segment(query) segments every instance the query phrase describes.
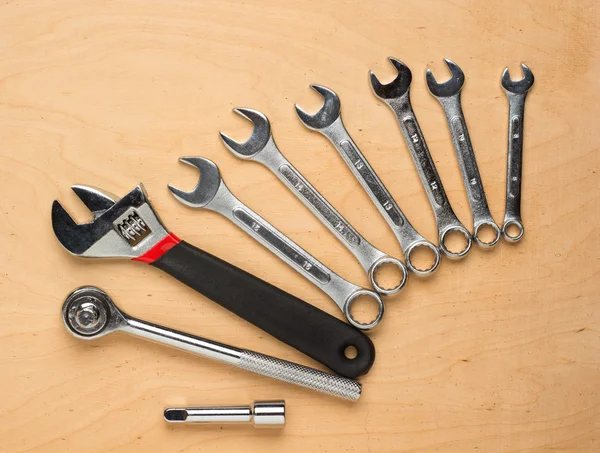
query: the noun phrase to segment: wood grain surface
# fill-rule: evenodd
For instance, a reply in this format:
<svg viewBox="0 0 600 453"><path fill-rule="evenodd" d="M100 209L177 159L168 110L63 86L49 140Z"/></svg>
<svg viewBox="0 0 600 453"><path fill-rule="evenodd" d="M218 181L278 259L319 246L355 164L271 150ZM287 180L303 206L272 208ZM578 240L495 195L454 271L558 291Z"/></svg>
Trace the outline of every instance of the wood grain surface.
<svg viewBox="0 0 600 453"><path fill-rule="evenodd" d="M248 452L596 452L600 450L600 322L599 245L600 197L598 129L600 85L599 5L597 1L300 1L144 1L6 0L0 8L0 452ZM391 231L329 142L301 126L292 107L295 101L311 112L321 101L308 87L311 82L329 86L340 95L346 127L416 228L431 241L437 239L433 216L392 112L371 93L366 74L372 69L386 82L394 75L387 56L402 59L413 70L412 103L456 213L470 227L471 217L442 108L426 89L423 72L428 65L441 81L447 73L442 57L453 58L466 73L463 106L492 213L498 222L503 219L508 105L498 80L505 65L517 79L520 61L531 66L537 81L526 103L523 193L524 240L515 246L504 242L489 253L475 248L463 262L443 261L437 274L428 280L412 278L402 294L388 301L385 321L372 335L378 353L374 369L361 380L365 390L359 403L347 403L119 334L88 343L71 338L61 322L60 308L65 295L78 285L93 284L106 289L120 306L136 317L313 366L314 362L153 268L138 263L75 259L56 242L50 223L51 202L58 197L80 222L90 217L69 187L75 183L94 185L122 196L142 181L167 226L179 236L338 316L336 308L327 297L220 215L186 209L168 193L167 183L192 188L198 174L177 162L179 156L200 154L217 162L231 191L343 277L363 286L369 283L356 260L266 169L234 158L219 141L221 129L240 141L250 134L251 125L231 112L232 107L252 107L267 114L280 149L371 242L392 255L403 256ZM168 426L161 417L165 406L235 403L281 398L288 402L288 426L282 431L262 431L243 426Z"/></svg>

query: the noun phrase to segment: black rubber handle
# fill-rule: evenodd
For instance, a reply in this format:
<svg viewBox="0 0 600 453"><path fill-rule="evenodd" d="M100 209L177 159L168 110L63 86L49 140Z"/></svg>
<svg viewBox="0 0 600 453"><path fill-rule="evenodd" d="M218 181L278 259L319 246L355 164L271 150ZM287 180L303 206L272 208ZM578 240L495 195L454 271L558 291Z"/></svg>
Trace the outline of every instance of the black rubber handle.
<svg viewBox="0 0 600 453"><path fill-rule="evenodd" d="M302 352L336 372L348 378L355 378L367 373L373 365L375 358L375 349L371 340L363 333L327 313L231 264L220 259L185 242L183 240L151 264L162 270L278 339ZM352 359L346 358L345 351L348 346L356 347L357 355Z"/></svg>

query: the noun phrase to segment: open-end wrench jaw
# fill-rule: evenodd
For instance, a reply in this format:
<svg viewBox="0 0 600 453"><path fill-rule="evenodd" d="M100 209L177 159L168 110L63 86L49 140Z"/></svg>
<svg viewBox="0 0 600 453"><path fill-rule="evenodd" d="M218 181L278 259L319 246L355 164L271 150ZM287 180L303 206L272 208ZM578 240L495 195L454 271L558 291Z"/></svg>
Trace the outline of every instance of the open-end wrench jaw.
<svg viewBox="0 0 600 453"><path fill-rule="evenodd" d="M140 184L121 199L95 188L79 185L72 188L82 201L95 215L91 222L78 224L57 200L53 201L52 212L52 227L57 238L63 247L73 255L87 257L111 257L136 258L143 254L166 236L168 233L147 198L143 185Z"/></svg>
<svg viewBox="0 0 600 453"><path fill-rule="evenodd" d="M313 84L309 86L322 96L324 100L323 107L313 115L309 114L302 109L296 104L295 108L298 116L305 126L313 130L325 129L336 121L340 117L341 111L341 104L338 95L330 89L323 86Z"/></svg>
<svg viewBox="0 0 600 453"><path fill-rule="evenodd" d="M270 123L267 117L259 111L246 108L235 108L233 111L253 123L254 128L251 135L246 142L241 143L234 140L222 132L220 134L221 138L228 149L238 157L244 159L248 159L255 156L266 147L272 136L271 131Z"/></svg>
<svg viewBox="0 0 600 453"><path fill-rule="evenodd" d="M534 77L532 72L527 65L521 63L522 70L523 74L523 78L520 80L515 80L517 81L511 79L508 67L504 69L501 80L502 86L507 92L515 94L526 94L533 85L534 83Z"/></svg>
<svg viewBox="0 0 600 453"><path fill-rule="evenodd" d="M372 90L377 97L383 100L394 99L402 97L406 93L408 92L412 79L412 74L409 68L402 62L390 56L388 59L398 72L396 78L388 84L382 84L377 77L371 70L369 74Z"/></svg>
<svg viewBox="0 0 600 453"><path fill-rule="evenodd" d="M171 185L167 186L175 198L187 206L195 208L201 208L206 206L214 199L223 183L219 170L216 164L208 159L200 157L181 157L179 161L200 170L200 177L198 183L192 191L187 192L176 188Z"/></svg>
<svg viewBox="0 0 600 453"><path fill-rule="evenodd" d="M441 83L438 83L429 68L426 69L426 80L429 91L436 97L449 97L459 93L463 86L465 81L465 75L459 66L450 59L443 59L451 73L451 78L445 82Z"/></svg>

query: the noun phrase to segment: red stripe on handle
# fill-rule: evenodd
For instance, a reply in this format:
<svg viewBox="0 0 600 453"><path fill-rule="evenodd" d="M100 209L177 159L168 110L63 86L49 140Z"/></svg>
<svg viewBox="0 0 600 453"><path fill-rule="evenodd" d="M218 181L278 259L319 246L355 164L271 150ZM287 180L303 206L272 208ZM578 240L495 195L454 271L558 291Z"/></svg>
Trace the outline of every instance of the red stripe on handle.
<svg viewBox="0 0 600 453"><path fill-rule="evenodd" d="M146 263L151 263L157 260L167 252L181 241L179 238L172 233L168 233L170 234L167 236L158 243L144 254L131 260L138 261Z"/></svg>

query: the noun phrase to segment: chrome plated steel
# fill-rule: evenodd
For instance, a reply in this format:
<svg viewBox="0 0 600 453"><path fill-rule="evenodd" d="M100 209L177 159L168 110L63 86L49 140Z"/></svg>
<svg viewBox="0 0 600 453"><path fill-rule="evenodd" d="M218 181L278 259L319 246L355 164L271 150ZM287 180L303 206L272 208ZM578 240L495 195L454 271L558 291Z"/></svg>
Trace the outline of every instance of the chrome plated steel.
<svg viewBox="0 0 600 453"><path fill-rule="evenodd" d="M410 100L410 87L412 76L410 69L400 61L393 58L388 59L398 72L397 77L391 82L385 85L381 83L374 73L370 72L371 87L375 95L389 106L396 116L402 133L434 213L438 231L440 247L447 257L454 259L460 259L467 255L472 245L471 233L464 227L455 214L451 206L421 130L412 108ZM465 246L458 252L450 250L445 242L450 232L457 232L465 236Z"/></svg>
<svg viewBox="0 0 600 453"><path fill-rule="evenodd" d="M203 208L218 212L238 226L288 264L329 296L341 310L352 325L361 330L367 330L376 326L382 319L385 305L377 293L360 287L346 280L328 268L235 197L227 187L221 177L218 167L210 160L199 157L184 157L179 160L199 170L200 174L199 182L191 192L186 192L168 185L172 193L181 203L194 208ZM362 295L374 300L377 305L377 315L371 322L362 323L355 319L351 312L352 304Z"/></svg>
<svg viewBox="0 0 600 453"><path fill-rule="evenodd" d="M418 233L405 216L398 205L350 136L343 123L341 115L341 104L338 95L328 88L316 85L310 87L323 97L324 101L323 105L319 111L311 115L306 112L296 105L296 111L300 120L307 128L319 132L329 139L386 221L396 237L404 253L407 267L418 276L428 276L436 270L440 261L440 254L438 248ZM425 269L418 268L411 259L413 252L421 247L426 247L434 253L434 259L432 265Z"/></svg>
<svg viewBox="0 0 600 453"><path fill-rule="evenodd" d="M121 311L107 294L97 287L85 286L75 290L66 297L62 309L62 319L69 332L77 338L88 340L101 337L115 331L119 331L166 345L259 374L348 400L357 400L361 393L361 385L350 379L330 374L311 368L251 351L231 346L134 318Z"/></svg>
<svg viewBox="0 0 600 453"><path fill-rule="evenodd" d="M510 242L517 242L523 237L524 228L521 216L521 193L522 167L524 108L526 96L534 83L534 77L532 72L525 64L521 64L523 73L523 79L516 81L511 80L508 68L503 71L501 82L508 99L509 107L508 142L506 189L506 206L502 232L505 239ZM517 235L510 235L510 227L517 227Z"/></svg>
<svg viewBox="0 0 600 453"><path fill-rule="evenodd" d="M406 267L403 262L379 250L364 238L310 183L285 157L278 148L272 136L270 122L264 114L255 110L243 108L235 108L235 112L253 123L254 128L250 137L243 143L238 142L221 132L221 137L226 147L238 158L257 162L268 168L338 239L357 259L367 274L373 287L378 293L386 296L396 294L404 287L408 275ZM389 287L385 287L377 282L377 273L381 266L392 264L401 271L398 283Z"/></svg>
<svg viewBox="0 0 600 453"><path fill-rule="evenodd" d="M478 245L483 248L491 248L497 244L502 232L494 220L490 211L473 149L461 105L461 91L465 81L465 75L458 65L449 59L444 59L451 73L451 78L445 82L438 83L429 69L426 70L426 80L429 91L440 103L445 113L468 199L473 219L473 237ZM489 241L479 236L484 226L493 230L494 235Z"/></svg>
<svg viewBox="0 0 600 453"><path fill-rule="evenodd" d="M73 255L84 257L121 258L136 258L144 254L166 238L169 234L147 197L144 187L140 184L123 198L119 198L98 188L80 185L71 188L92 213L93 219L91 223L77 224L57 200L52 203L52 226L57 238L63 247Z"/></svg>
<svg viewBox="0 0 600 453"><path fill-rule="evenodd" d="M212 406L177 408L168 408L164 410L164 420L170 423L220 424L250 424L257 428L283 428L285 424L285 401L281 400L274 401L255 401L251 405L229 406Z"/></svg>

